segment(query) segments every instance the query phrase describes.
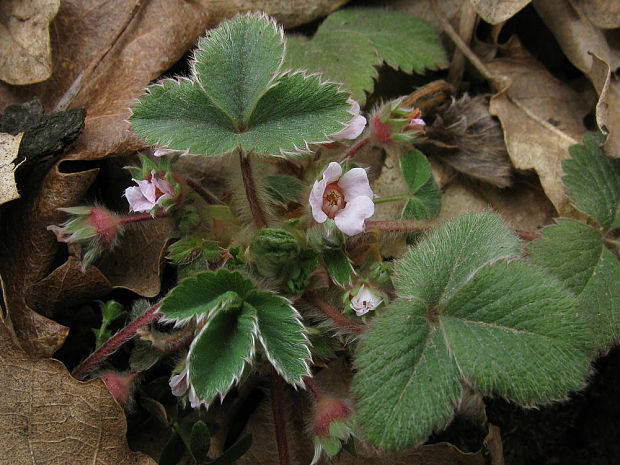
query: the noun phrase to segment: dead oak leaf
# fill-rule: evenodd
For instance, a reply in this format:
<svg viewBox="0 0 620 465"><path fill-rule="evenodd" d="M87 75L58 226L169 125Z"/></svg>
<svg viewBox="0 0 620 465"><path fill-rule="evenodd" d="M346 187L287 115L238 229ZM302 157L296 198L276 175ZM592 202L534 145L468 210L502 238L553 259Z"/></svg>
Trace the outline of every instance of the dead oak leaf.
<svg viewBox="0 0 620 465"><path fill-rule="evenodd" d="M516 170L533 170L537 173L546 195L561 215L573 215L573 210L564 192L562 161L568 157L568 147L578 143L585 131L582 120L588 111L588 106L574 90L554 77L526 51L520 47L519 41L513 40L509 50L507 47L508 57L494 60L486 65L492 74L510 78L510 84L491 98L489 112L500 119L504 132L504 138L508 152Z"/></svg>
<svg viewBox="0 0 620 465"><path fill-rule="evenodd" d="M593 62L590 77L599 96L599 100L596 106L596 118L598 127L608 135L602 149L609 156L615 158L620 158L620 82L613 75L609 63L592 53Z"/></svg>
<svg viewBox="0 0 620 465"><path fill-rule="evenodd" d="M0 133L0 205L20 197L14 177L14 172L16 168L13 162L18 155L19 148L23 133L13 136L9 134Z"/></svg>
<svg viewBox="0 0 620 465"><path fill-rule="evenodd" d="M469 0L480 17L489 24L496 25L509 19L522 9L529 4L531 0Z"/></svg>
<svg viewBox="0 0 620 465"><path fill-rule="evenodd" d="M617 28L620 27L620 1L616 0L570 0L571 4L585 16L591 23L600 28L607 29Z"/></svg>
<svg viewBox="0 0 620 465"><path fill-rule="evenodd" d="M3 445L1 464L71 465L82 463L121 465L155 465L154 461L148 456L129 450L125 436L127 426L124 412L101 381L95 380L84 383L72 378L62 363L52 359L38 359L30 357L15 343L4 322L0 320L0 388L3 394L0 398L0 441Z"/></svg>
<svg viewBox="0 0 620 465"><path fill-rule="evenodd" d="M52 61L49 28L49 24L59 10L60 0L21 0L23 1L0 2L0 15L3 19L0 23L0 79L12 85L22 85L40 82L49 78L52 72Z"/></svg>

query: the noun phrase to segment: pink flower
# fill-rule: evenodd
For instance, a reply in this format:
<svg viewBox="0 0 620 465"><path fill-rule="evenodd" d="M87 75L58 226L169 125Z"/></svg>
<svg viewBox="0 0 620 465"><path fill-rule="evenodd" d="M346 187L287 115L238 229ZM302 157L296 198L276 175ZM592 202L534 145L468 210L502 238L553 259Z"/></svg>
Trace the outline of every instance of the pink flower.
<svg viewBox="0 0 620 465"><path fill-rule="evenodd" d="M377 308L383 301L383 299L373 291L371 287L363 283L356 295L351 300L351 308L355 311L357 316L361 316Z"/></svg>
<svg viewBox="0 0 620 465"><path fill-rule="evenodd" d="M172 377L169 381L169 385L171 389L173 395L177 397L182 397L189 389L188 399L192 408L196 408L200 406L201 402L194 390L189 381L188 366L186 365L184 369L179 374Z"/></svg>
<svg viewBox="0 0 620 465"><path fill-rule="evenodd" d="M348 100L352 107L352 119L344 129L338 133L330 137L333 141L338 141L346 139L356 139L363 131L366 125L366 118L360 114L360 105L354 100L350 98Z"/></svg>
<svg viewBox="0 0 620 465"><path fill-rule="evenodd" d="M129 203L131 210L136 212L147 211L151 211L155 206L160 204L163 200L174 198L176 194L174 188L170 182L164 178L160 177L156 171L152 170L149 178L142 180L133 179L139 186L128 187L125 191L125 196Z"/></svg>
<svg viewBox="0 0 620 465"><path fill-rule="evenodd" d="M353 168L343 175L341 164L332 161L323 173L323 178L319 181L315 181L309 199L314 219L319 223L323 223L329 218L333 219L336 225L345 235L352 236L364 231L364 221L374 215L374 204L373 200L374 195L369 183L366 171L361 168Z"/></svg>

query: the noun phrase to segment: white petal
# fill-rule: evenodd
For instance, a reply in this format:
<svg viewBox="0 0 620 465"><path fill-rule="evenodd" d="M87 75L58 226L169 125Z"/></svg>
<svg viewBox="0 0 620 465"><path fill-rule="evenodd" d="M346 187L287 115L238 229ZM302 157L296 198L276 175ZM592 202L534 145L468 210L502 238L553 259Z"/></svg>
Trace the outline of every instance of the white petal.
<svg viewBox="0 0 620 465"><path fill-rule="evenodd" d="M351 308L356 312L357 316L361 316L370 311L374 310L381 304L383 300L380 296L376 295L370 287L364 284L359 290L356 296L351 299Z"/></svg>
<svg viewBox="0 0 620 465"><path fill-rule="evenodd" d="M174 197L175 193L174 187L172 185L167 179L162 179L157 177L153 177L152 180L153 185L157 188L162 192L169 195L169 196Z"/></svg>
<svg viewBox="0 0 620 465"><path fill-rule="evenodd" d="M139 189L144 197L148 200L153 203L156 201L155 185L151 181L145 180L134 180L138 186Z"/></svg>
<svg viewBox="0 0 620 465"><path fill-rule="evenodd" d="M172 377L169 381L169 385L171 389L173 395L180 397L186 392L189 387L188 376L188 371L186 366L183 371L179 374Z"/></svg>
<svg viewBox="0 0 620 465"><path fill-rule="evenodd" d="M133 186L127 188L124 194L129 204L131 211L139 212L146 211L150 211L155 204L147 199L145 197L139 187Z"/></svg>
<svg viewBox="0 0 620 465"><path fill-rule="evenodd" d="M362 168L353 168L345 173L338 182L339 187L341 188L345 196L345 200L347 203L357 197L364 196L372 199L374 195L369 183L368 177L366 171Z"/></svg>
<svg viewBox="0 0 620 465"><path fill-rule="evenodd" d="M328 184L334 182L338 180L342 174L342 168L340 164L336 162L330 162L328 166L323 173L323 180Z"/></svg>
<svg viewBox="0 0 620 465"><path fill-rule="evenodd" d="M348 139L352 140L355 139L362 133L366 126L366 117L358 115L353 118L343 130L338 133L334 135L330 136L330 139L337 141Z"/></svg>
<svg viewBox="0 0 620 465"><path fill-rule="evenodd" d="M324 179L320 181L315 181L313 188L310 194L309 201L310 205L312 209L312 214L316 222L321 223L325 222L328 216L322 211L323 197L324 193L327 183Z"/></svg>
<svg viewBox="0 0 620 465"><path fill-rule="evenodd" d="M370 197L361 196L353 199L346 204L345 208L338 213L334 219L337 227L346 235L351 236L361 233L364 229L364 220L374 215L374 203Z"/></svg>

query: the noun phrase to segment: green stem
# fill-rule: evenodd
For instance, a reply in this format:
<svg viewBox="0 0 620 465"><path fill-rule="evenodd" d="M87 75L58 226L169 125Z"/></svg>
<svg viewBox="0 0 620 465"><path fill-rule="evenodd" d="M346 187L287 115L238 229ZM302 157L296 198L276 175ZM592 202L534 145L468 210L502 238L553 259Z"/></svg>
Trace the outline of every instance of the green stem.
<svg viewBox="0 0 620 465"><path fill-rule="evenodd" d="M286 423L284 411L282 384L280 377L272 365L271 374L271 394L272 412L274 419L278 452L279 460L280 465L290 465L290 460L286 430Z"/></svg>
<svg viewBox="0 0 620 465"><path fill-rule="evenodd" d="M267 226L267 217L260 200L250 161L249 154L242 150L239 153L242 178L244 183L246 195L257 230Z"/></svg>
<svg viewBox="0 0 620 465"><path fill-rule="evenodd" d="M173 428L182 440L185 445L191 456L195 459L195 458L191 449L191 444L190 440L185 433L178 422L174 421Z"/></svg>
<svg viewBox="0 0 620 465"><path fill-rule="evenodd" d="M409 194L398 194L400 195L395 195L383 197L379 197L374 199L374 203L376 204L392 202L397 201L405 200L409 198Z"/></svg>

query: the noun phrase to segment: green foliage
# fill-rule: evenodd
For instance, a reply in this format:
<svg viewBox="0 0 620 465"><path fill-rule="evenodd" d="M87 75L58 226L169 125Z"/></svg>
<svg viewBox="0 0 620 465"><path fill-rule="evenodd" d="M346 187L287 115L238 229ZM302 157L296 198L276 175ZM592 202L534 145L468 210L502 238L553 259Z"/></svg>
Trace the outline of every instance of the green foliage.
<svg viewBox="0 0 620 465"><path fill-rule="evenodd" d="M199 420L192 425L190 440L190 449L193 457L197 459L199 462L204 460L207 456L210 447L211 437L208 427L203 421Z"/></svg>
<svg viewBox="0 0 620 465"><path fill-rule="evenodd" d="M599 133L585 135L583 145L574 145L569 148L571 158L564 161L562 166L566 174L563 179L568 189L567 195L573 202L578 209L586 213L596 220L601 226L607 230L620 227L620 159L613 159L606 157L600 147L605 137Z"/></svg>
<svg viewBox="0 0 620 465"><path fill-rule="evenodd" d="M102 314L102 321L99 329L92 329L96 339L96 348L100 346L106 341L111 338L113 334L111 330L108 328L111 323L119 318L127 315L127 312L123 310L123 305L113 300L106 301L108 302L97 301Z"/></svg>
<svg viewBox="0 0 620 465"><path fill-rule="evenodd" d="M404 154L400 161L401 169L408 187L409 192L408 199L401 214L401 219L414 220L422 220L433 219L439 215L441 208L441 193L432 173L430 164L424 155L420 152L416 150L410 150Z"/></svg>
<svg viewBox="0 0 620 465"><path fill-rule="evenodd" d="M403 13L369 8L339 10L329 16L321 25L311 41L296 37L289 37L285 62L285 66L293 68L304 68L308 70L321 73L330 80L344 83L344 87L351 91L355 99L363 104L366 99L365 92L371 92L374 84L373 79L377 77L376 67L384 63L396 69L400 68L406 72L422 73L426 69L436 69L447 65L447 58L437 35L430 25L418 18Z"/></svg>
<svg viewBox="0 0 620 465"><path fill-rule="evenodd" d="M342 249L326 250L323 254L323 258L328 272L331 278L337 286L345 287L350 286L352 282L352 276L354 272L352 265L350 261Z"/></svg>
<svg viewBox="0 0 620 465"><path fill-rule="evenodd" d="M254 308L245 304L237 310L216 313L208 322L192 343L188 355L188 374L191 385L198 397L208 403L217 395L223 396L241 376L246 364L251 361L254 351L254 343L258 329L256 312Z"/></svg>
<svg viewBox="0 0 620 465"><path fill-rule="evenodd" d="M277 176L267 176L265 179L265 188L272 201L277 204L285 207L289 201L300 201L303 193L304 187L300 180L294 177L285 175L279 175Z"/></svg>
<svg viewBox="0 0 620 465"><path fill-rule="evenodd" d="M341 131L351 119L351 107L347 93L340 91L337 85L323 82L316 76L307 76L300 72L281 72L285 44L281 28L264 15L248 14L223 23L200 40L193 65L192 79L166 80L149 88L149 92L133 108L132 129L149 143L198 154L218 154L230 152L239 147L247 151L273 155L294 155L308 150L310 144L328 142L330 136Z"/></svg>
<svg viewBox="0 0 620 465"><path fill-rule="evenodd" d="M163 301L160 311L169 319L184 320L196 316L209 315L219 308L240 308L243 299L249 291L255 288L254 284L237 272L232 272L223 269L216 272L206 272L200 273L193 277L186 279L171 292Z"/></svg>
<svg viewBox="0 0 620 465"><path fill-rule="evenodd" d="M255 310L258 317L258 336L265 353L277 372L290 384L301 385L303 376L309 373L308 361L310 357L309 343L299 314L288 301L272 293L261 291L253 291L247 296L246 300Z"/></svg>
<svg viewBox="0 0 620 465"><path fill-rule="evenodd" d="M465 382L480 390L507 398L521 404L540 403L565 397L567 392L582 387L589 366L587 325L575 307L575 299L571 294L537 268L521 262L511 261L518 254L519 242L497 215L486 213L464 215L440 227L417 247L408 251L396 265L394 283L400 299L390 305L376 318L361 344L356 360L358 371L354 379L353 390L358 399L358 417L367 439L378 446L388 449L406 448L420 442L453 415L454 407L461 395L461 383Z"/></svg>
<svg viewBox="0 0 620 465"><path fill-rule="evenodd" d="M577 297L580 310L588 320L591 330L592 342L595 350L605 350L620 340L620 265L616 257L604 245L600 231L577 221L566 219L559 219L557 225L548 226L543 231L543 237L528 244L529 260L563 282Z"/></svg>
<svg viewBox="0 0 620 465"><path fill-rule="evenodd" d="M184 265L195 261L203 257L210 262L216 262L220 259L222 250L216 241L209 240L207 234L195 234L187 236L179 240L168 246L168 254L167 258L177 265Z"/></svg>

